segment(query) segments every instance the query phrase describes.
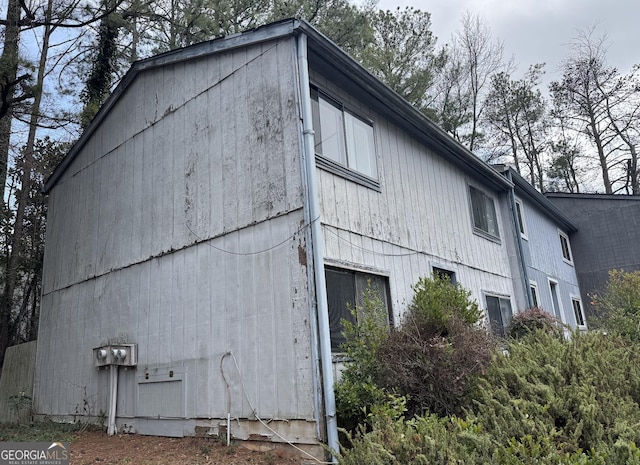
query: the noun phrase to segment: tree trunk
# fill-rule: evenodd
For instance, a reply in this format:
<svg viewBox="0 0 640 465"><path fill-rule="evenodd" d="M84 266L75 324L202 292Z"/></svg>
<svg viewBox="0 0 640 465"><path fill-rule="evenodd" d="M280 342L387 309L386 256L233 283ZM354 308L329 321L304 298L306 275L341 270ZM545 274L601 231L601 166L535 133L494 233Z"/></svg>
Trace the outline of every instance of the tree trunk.
<svg viewBox="0 0 640 465"><path fill-rule="evenodd" d="M34 100L31 110L29 131L23 159L23 169L19 194L15 201L16 205L15 221L10 241L11 245L7 261L5 275L5 286L1 297L0 308L2 323L0 330L0 366L3 365L6 349L10 345L13 335L9 333L15 289L18 281L18 266L21 258L20 249L24 225L24 216L31 188L31 179L33 164L33 153L42 97L42 91L46 70L46 64L49 46L49 41L52 27L48 25L44 29L42 47L39 64ZM51 17L52 4L53 0L48 0L47 19Z"/></svg>
<svg viewBox="0 0 640 465"><path fill-rule="evenodd" d="M12 114L10 104L15 92L14 84L17 78L18 62L18 56L19 28L18 23L20 19L21 8L19 0L9 0L7 12L3 52L0 58L0 88L2 95L2 103L4 116L0 118L0 178L2 185L2 193L5 190L10 143Z"/></svg>

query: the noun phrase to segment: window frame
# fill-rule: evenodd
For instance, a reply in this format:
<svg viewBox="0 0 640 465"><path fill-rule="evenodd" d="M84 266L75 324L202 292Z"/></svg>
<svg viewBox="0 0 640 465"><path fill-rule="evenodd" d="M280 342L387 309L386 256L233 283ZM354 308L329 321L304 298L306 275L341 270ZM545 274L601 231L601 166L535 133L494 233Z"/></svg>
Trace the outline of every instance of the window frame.
<svg viewBox="0 0 640 465"><path fill-rule="evenodd" d="M327 171L379 192L381 191L380 184L380 171L376 145L376 133L374 121L365 117L359 112L323 91L315 86L311 86L311 93L314 133L321 134L322 126L320 121L319 106L321 100L330 105L340 112L341 116L342 136L339 142L342 146L345 160L344 164L315 149L321 144L314 142L314 150L317 166ZM345 115L363 123L371 128L369 160L373 165L376 177L372 177L354 167L348 150L349 144L348 130Z"/></svg>
<svg viewBox="0 0 640 465"><path fill-rule="evenodd" d="M387 312L387 321L390 327L393 325L393 312L391 304L390 285L389 275L359 269L325 264L325 278L328 272L345 275L351 275L353 278L353 289L354 293L352 298L354 307L358 305L358 301L362 294L358 290L365 291L358 288L358 281L372 277L380 280L384 286L384 299ZM339 347L343 340L341 336L337 338L333 335L337 332L331 330L332 324L332 312L329 308L329 318L331 350L333 355L338 355L343 354ZM333 326L338 325L342 318L355 322L350 314L347 314L348 310L345 308L340 311L338 322L333 321ZM328 305L331 305L331 297L328 283L329 279L326 279L327 283L327 297Z"/></svg>
<svg viewBox="0 0 640 465"><path fill-rule="evenodd" d="M538 285L536 281L530 280L529 284L534 306L535 307L540 308L540 297Z"/></svg>
<svg viewBox="0 0 640 465"><path fill-rule="evenodd" d="M513 317L513 307L511 299L511 296L492 292L483 292L485 307L486 318L489 324L490 331L500 337L504 337ZM498 299L498 304L500 312L500 320L499 322L501 326L499 328L494 325L494 321L491 317L488 298ZM509 313L508 322L505 323L504 318L502 304L503 302L507 302L509 306Z"/></svg>
<svg viewBox="0 0 640 465"><path fill-rule="evenodd" d="M553 309L552 315L564 324L566 322L566 318L562 301L560 293L559 281L551 277L547 277L549 293L551 300L552 311ZM555 302L554 299L554 293L555 295ZM557 308L556 305L556 300L557 302Z"/></svg>
<svg viewBox="0 0 640 465"><path fill-rule="evenodd" d="M587 330L586 316L584 312L584 307L583 309L582 301L580 297L575 295L570 295L572 307L576 324L576 328L580 330ZM580 314L580 320L578 319L578 315L576 310L579 310ZM575 303L579 304L578 305L578 309L576 309Z"/></svg>
<svg viewBox="0 0 640 465"><path fill-rule="evenodd" d="M573 254L571 248L569 237L568 235L559 229L558 230L558 234L559 238L562 257L564 262L568 264L573 266L574 262L573 261ZM566 243L566 249L567 255L565 255L565 249L564 244ZM563 241L564 239L564 243L563 245Z"/></svg>
<svg viewBox="0 0 640 465"><path fill-rule="evenodd" d="M515 197L516 212L516 216L518 223L517 225L521 238L528 241L528 237L527 228L526 222L524 214L524 204L521 199Z"/></svg>
<svg viewBox="0 0 640 465"><path fill-rule="evenodd" d="M500 231L500 227L498 217L498 212L496 206L496 200L494 196L490 195L484 190L477 187L469 183L467 191L468 196L472 227L474 233L492 241L499 243L501 242ZM476 225L476 219L474 205L474 197L472 193L472 189L482 195L483 199L483 212L486 218L488 213L492 213L494 223L495 223L496 234L490 232L488 226L491 222L491 218L487 218L487 231ZM485 211L486 204L486 200L491 200L492 210L491 212Z"/></svg>
<svg viewBox="0 0 640 465"><path fill-rule="evenodd" d="M445 275L449 277L452 284L457 285L458 283L457 275L457 271L456 267L454 267L447 265L435 261L429 263L431 277L436 273L440 272Z"/></svg>

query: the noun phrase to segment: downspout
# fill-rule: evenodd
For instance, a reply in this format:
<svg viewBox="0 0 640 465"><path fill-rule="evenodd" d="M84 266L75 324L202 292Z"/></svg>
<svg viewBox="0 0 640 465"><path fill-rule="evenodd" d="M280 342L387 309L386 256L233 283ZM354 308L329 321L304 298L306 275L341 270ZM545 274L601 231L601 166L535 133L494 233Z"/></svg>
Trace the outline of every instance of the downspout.
<svg viewBox="0 0 640 465"><path fill-rule="evenodd" d="M530 283L528 275L527 266L525 259L524 248L520 231L515 196L515 185L509 189L510 207L513 219L513 225L515 226L516 238L519 260L524 281L524 289L528 307L529 308L534 306L533 298L530 287ZM510 168L507 168L506 172L508 180L513 184L513 180Z"/></svg>
<svg viewBox="0 0 640 465"><path fill-rule="evenodd" d="M333 366L331 349L329 319L324 264L324 250L322 230L320 220L320 207L316 174L315 155L315 148L309 81L307 50L307 37L304 33L300 33L297 38L297 53L302 116L304 165L306 169L306 175L307 187L306 192L310 221L311 243L307 245L312 247L318 328L319 352L321 363L322 382L324 397L324 408L327 437L327 443L330 448L337 452L339 447L333 375ZM333 458L334 464L337 459Z"/></svg>

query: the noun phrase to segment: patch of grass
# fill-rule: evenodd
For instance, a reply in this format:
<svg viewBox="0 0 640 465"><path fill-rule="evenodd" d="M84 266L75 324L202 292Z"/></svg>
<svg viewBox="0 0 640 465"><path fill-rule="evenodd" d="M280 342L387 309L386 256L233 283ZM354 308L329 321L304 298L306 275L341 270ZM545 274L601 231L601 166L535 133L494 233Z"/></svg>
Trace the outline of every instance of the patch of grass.
<svg viewBox="0 0 640 465"><path fill-rule="evenodd" d="M6 423L0 424L0 440L14 442L49 442L47 441L70 442L74 437L76 432L84 426L80 424L58 423L50 421L41 421L43 422L23 423Z"/></svg>
<svg viewBox="0 0 640 465"><path fill-rule="evenodd" d="M226 453L229 455L233 455L235 454L237 450L237 445L234 443L232 443L226 447Z"/></svg>

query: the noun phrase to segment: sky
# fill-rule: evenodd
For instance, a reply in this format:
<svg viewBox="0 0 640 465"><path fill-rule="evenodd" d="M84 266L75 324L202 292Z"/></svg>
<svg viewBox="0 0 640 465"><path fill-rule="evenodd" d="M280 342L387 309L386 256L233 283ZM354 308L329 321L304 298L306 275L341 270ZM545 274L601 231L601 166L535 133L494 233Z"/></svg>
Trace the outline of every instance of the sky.
<svg viewBox="0 0 640 465"><path fill-rule="evenodd" d="M569 52L568 45L579 29L585 30L597 24L598 35L606 32L609 46L607 55L609 64L615 66L623 73L629 72L633 64L640 63L640 0L380 0L378 7L384 9L411 6L431 13L432 30L437 37L439 46L447 43L454 32L460 28L460 16L466 11L479 15L490 29L493 37L504 42L506 57L513 57L518 68L513 77L518 77L528 69L529 65L537 63L546 63L546 81L560 79L559 66Z"/></svg>

